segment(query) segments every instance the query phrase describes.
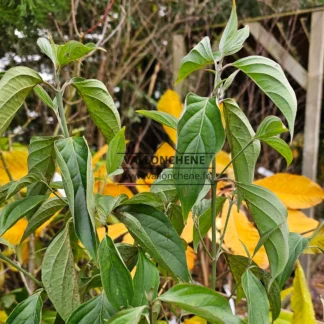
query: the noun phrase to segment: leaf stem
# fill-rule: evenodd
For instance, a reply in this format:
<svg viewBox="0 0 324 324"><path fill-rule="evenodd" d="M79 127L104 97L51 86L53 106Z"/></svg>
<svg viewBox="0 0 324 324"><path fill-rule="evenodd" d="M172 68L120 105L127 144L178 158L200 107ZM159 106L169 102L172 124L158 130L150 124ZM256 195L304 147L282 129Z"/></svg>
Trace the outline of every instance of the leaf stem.
<svg viewBox="0 0 324 324"><path fill-rule="evenodd" d="M4 260L6 262L20 271L26 276L37 284L38 286L43 287L43 284L39 281L31 274L24 269L16 263L6 256L4 255L0 252L0 259Z"/></svg>

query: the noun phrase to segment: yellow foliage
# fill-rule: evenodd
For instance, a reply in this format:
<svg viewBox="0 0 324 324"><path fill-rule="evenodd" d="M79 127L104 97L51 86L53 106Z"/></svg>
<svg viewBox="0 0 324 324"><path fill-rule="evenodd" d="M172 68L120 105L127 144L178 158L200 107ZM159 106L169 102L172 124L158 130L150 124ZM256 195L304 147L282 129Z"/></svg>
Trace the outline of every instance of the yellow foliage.
<svg viewBox="0 0 324 324"><path fill-rule="evenodd" d="M316 235L311 240L308 246L310 247L303 251L303 253L310 254L315 254L324 253L322 252L324 249L324 227L322 227ZM316 248L317 247L319 248Z"/></svg>
<svg viewBox="0 0 324 324"><path fill-rule="evenodd" d="M294 322L292 322L293 314L293 313L288 311L282 310L281 311L278 318L274 321L274 324L290 324Z"/></svg>
<svg viewBox="0 0 324 324"><path fill-rule="evenodd" d="M192 213L190 213L188 217L187 222L181 234L181 238L185 240L188 244L192 242L193 240L193 231L194 223L192 217Z"/></svg>
<svg viewBox="0 0 324 324"><path fill-rule="evenodd" d="M226 232L224 240L225 246L231 250L235 255L241 255L246 256L246 253L242 244L240 240L245 244L250 254L253 254L254 249L258 242L260 237L258 231L254 226L243 213L242 211L238 212L236 206L234 205L231 211ZM253 259L259 266L263 268L267 268L269 264L267 256L264 247L261 247ZM229 203L227 199L224 205L221 218L222 218L222 228L224 228L225 222L229 207Z"/></svg>
<svg viewBox="0 0 324 324"><path fill-rule="evenodd" d="M114 224L108 225L108 235L112 238L110 239L114 240L128 232L128 231L124 224L122 223L118 223ZM103 239L106 233L105 232L105 228L103 227L101 227L97 229L98 236L100 241Z"/></svg>
<svg viewBox="0 0 324 324"><path fill-rule="evenodd" d="M100 161L104 154L106 154L106 153L108 149L108 145L107 144L105 145L98 150L92 157L92 165L94 168L96 164Z"/></svg>
<svg viewBox="0 0 324 324"><path fill-rule="evenodd" d="M157 105L157 110L171 114L176 117L179 118L181 114L183 107L183 105L179 96L175 91L171 90L167 90L161 97ZM176 143L176 130L172 128L163 125L163 127L171 140L172 140L173 143Z"/></svg>
<svg viewBox="0 0 324 324"><path fill-rule="evenodd" d="M194 251L193 248L188 245L186 251L186 258L189 271L191 271L194 267L195 260L197 259L197 256Z"/></svg>
<svg viewBox="0 0 324 324"><path fill-rule="evenodd" d="M165 142L161 145L160 145L155 153L155 156L159 157L159 161L161 161L161 157L167 160L171 159L170 158L175 156L175 150L169 143Z"/></svg>
<svg viewBox="0 0 324 324"><path fill-rule="evenodd" d="M193 316L193 317L184 320L184 324L207 324L207 321L206 320L202 318L197 316Z"/></svg>
<svg viewBox="0 0 324 324"><path fill-rule="evenodd" d="M3 238L13 245L16 245L20 243L21 239L26 228L28 224L28 221L24 218L22 218L14 225L7 231L2 235L2 239Z"/></svg>
<svg viewBox="0 0 324 324"><path fill-rule="evenodd" d="M108 179L106 183L102 192L103 195L108 195L116 197L121 194L126 194L129 198L133 196L133 194L129 188L125 186L114 182ZM94 192L97 193L101 192L102 181L95 181L94 188Z"/></svg>
<svg viewBox="0 0 324 324"><path fill-rule="evenodd" d="M0 324L2 324L6 323L8 316L5 311L0 311Z"/></svg>
<svg viewBox="0 0 324 324"><path fill-rule="evenodd" d="M262 186L268 189L277 195L280 200L289 208L294 209L303 209L312 207L322 202L324 198L324 191L319 185L307 178L303 176L284 173L279 173L272 176L256 181L255 180L255 184Z"/></svg>
<svg viewBox="0 0 324 324"><path fill-rule="evenodd" d="M293 290L293 287L289 287L289 288L282 290L280 293L281 300L283 300L291 294Z"/></svg>
<svg viewBox="0 0 324 324"><path fill-rule="evenodd" d="M7 165L10 173L14 180L17 180L21 178L27 174L28 172L27 162L28 152L27 148L22 148L24 149L15 150L8 152L10 151L3 151L3 155ZM4 184L10 181L10 180L6 172L3 164L1 160L0 161L0 184Z"/></svg>
<svg viewBox="0 0 324 324"><path fill-rule="evenodd" d="M139 193L146 192L150 191L150 184L149 186L146 182L146 179L144 179L140 178L136 180L136 188Z"/></svg>
<svg viewBox="0 0 324 324"><path fill-rule="evenodd" d="M293 313L292 323L297 324L306 324L304 323L311 324L316 323L315 315L312 302L311 295L309 291L306 279L301 265L297 261L297 263L293 285L293 290L291 298L291 308L294 314Z"/></svg>
<svg viewBox="0 0 324 324"><path fill-rule="evenodd" d="M301 234L304 233L312 231L318 227L319 222L309 217L302 212L298 210L296 210L288 209L288 216L287 220L290 233L291 232L296 232Z"/></svg>

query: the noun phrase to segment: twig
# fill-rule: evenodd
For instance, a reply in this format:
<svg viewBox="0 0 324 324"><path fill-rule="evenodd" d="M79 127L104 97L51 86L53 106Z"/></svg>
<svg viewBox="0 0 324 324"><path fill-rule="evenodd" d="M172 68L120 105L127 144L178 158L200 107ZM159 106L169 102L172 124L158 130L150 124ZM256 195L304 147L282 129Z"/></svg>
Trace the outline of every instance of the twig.
<svg viewBox="0 0 324 324"><path fill-rule="evenodd" d="M74 0L71 0L71 7L72 21L73 27L76 34L81 40L82 36L79 32L76 22L76 12L75 7Z"/></svg>
<svg viewBox="0 0 324 324"><path fill-rule="evenodd" d="M110 1L112 2L108 2L105 12L101 19L93 26L84 32L83 35L84 36L89 33L91 32L99 26L106 18L114 3L114 0Z"/></svg>
<svg viewBox="0 0 324 324"><path fill-rule="evenodd" d="M1 259L17 269L18 270L20 271L26 276L35 282L38 286L43 287L43 284L39 281L31 274L21 267L20 265L13 261L11 259L4 255L0 252L0 259Z"/></svg>

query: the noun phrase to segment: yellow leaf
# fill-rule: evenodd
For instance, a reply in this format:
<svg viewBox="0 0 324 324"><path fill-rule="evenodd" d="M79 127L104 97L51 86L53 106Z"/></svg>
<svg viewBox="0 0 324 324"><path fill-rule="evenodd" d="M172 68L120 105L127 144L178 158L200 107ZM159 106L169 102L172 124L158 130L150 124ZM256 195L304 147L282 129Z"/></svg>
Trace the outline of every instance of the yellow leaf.
<svg viewBox="0 0 324 324"><path fill-rule="evenodd" d="M124 224L122 223L118 223L114 224L108 225L108 234L111 239L114 240L128 232L128 231ZM105 228L103 227L101 227L97 229L98 236L100 241L103 239L106 233L105 232Z"/></svg>
<svg viewBox="0 0 324 324"><path fill-rule="evenodd" d="M93 167L99 162L104 154L106 154L106 153L108 149L108 145L106 144L98 150L93 156L92 159L92 163Z"/></svg>
<svg viewBox="0 0 324 324"><path fill-rule="evenodd" d="M277 195L280 200L289 208L294 209L303 209L312 207L322 202L324 198L324 191L319 185L307 178L303 176L284 173L279 173L272 176L256 181L255 180L255 184L262 186L268 189Z"/></svg>
<svg viewBox="0 0 324 324"><path fill-rule="evenodd" d="M106 184L102 192L103 195L108 195L116 197L121 194L126 194L129 198L133 196L133 194L129 188L121 184L116 183L108 179ZM99 193L101 191L102 181L95 181L94 187L94 191L95 193Z"/></svg>
<svg viewBox="0 0 324 324"><path fill-rule="evenodd" d="M193 317L184 320L184 324L207 324L207 321L206 320L202 318L197 316L193 316Z"/></svg>
<svg viewBox="0 0 324 324"><path fill-rule="evenodd" d="M0 324L2 324L6 323L8 316L5 311L0 311Z"/></svg>
<svg viewBox="0 0 324 324"><path fill-rule="evenodd" d="M324 253L322 251L324 248L324 227L322 227L316 235L311 240L308 245L310 247L303 251L303 253L308 254L320 254ZM319 249L315 247L319 247L321 249Z"/></svg>
<svg viewBox="0 0 324 324"><path fill-rule="evenodd" d="M293 290L293 287L289 287L289 288L282 290L280 293L281 300L283 300L291 294Z"/></svg>
<svg viewBox="0 0 324 324"><path fill-rule="evenodd" d="M224 106L223 102L219 103L218 107L219 107L221 113L222 123L225 130L226 127L226 123L223 110Z"/></svg>
<svg viewBox="0 0 324 324"><path fill-rule="evenodd" d="M126 233L128 234L124 235L122 242L123 243L127 244L131 244L131 246L134 242L134 240L130 233Z"/></svg>
<svg viewBox="0 0 324 324"><path fill-rule="evenodd" d="M157 105L157 110L171 114L176 117L179 118L181 114L183 106L183 105L179 96L175 91L171 90L167 90L161 97ZM173 143L176 143L176 130L172 128L163 125L163 127L171 140L172 140Z"/></svg>
<svg viewBox="0 0 324 324"><path fill-rule="evenodd" d="M186 251L186 258L189 271L191 271L194 267L195 261L197 258L197 256L194 251L193 248L188 245Z"/></svg>
<svg viewBox="0 0 324 324"><path fill-rule="evenodd" d="M238 212L235 204L231 211L225 236L224 240L225 246L231 250L235 255L241 255L246 256L246 253L242 244L240 240L245 244L250 254L253 254L255 248L258 242L260 237L258 231L254 226L243 213L242 211ZM267 268L269 264L267 256L264 247L262 246L257 253L253 259L259 266L263 268ZM226 217L228 212L229 204L228 199L224 205L221 218L222 218L222 228L224 228Z"/></svg>
<svg viewBox="0 0 324 324"><path fill-rule="evenodd" d="M23 218L18 221L18 222L2 235L2 237L10 243L14 245L16 245L20 243L21 239L26 228L28 224L28 221L24 218Z"/></svg>
<svg viewBox="0 0 324 324"><path fill-rule="evenodd" d="M193 231L194 223L192 218L192 214L191 211L188 217L187 222L181 234L181 238L185 240L188 244L192 242L193 240Z"/></svg>
<svg viewBox="0 0 324 324"><path fill-rule="evenodd" d="M296 210L288 209L288 216L287 220L290 233L291 232L296 232L301 234L315 230L318 227L319 223L318 221L311 218L306 215L302 212L298 210ZM311 234L310 232L309 235Z"/></svg>
<svg viewBox="0 0 324 324"><path fill-rule="evenodd" d="M293 290L291 298L291 308L294 314L293 313L292 323L297 324L306 324L304 323L311 324L316 323L315 315L312 302L311 295L309 291L306 279L302 267L298 261L295 272L295 276L293 282Z"/></svg>
<svg viewBox="0 0 324 324"><path fill-rule="evenodd" d="M150 187L146 182L144 179L140 178L136 180L136 188L139 193L146 192L150 191Z"/></svg>
<svg viewBox="0 0 324 324"><path fill-rule="evenodd" d="M21 178L27 174L28 172L27 162L28 152L27 148L22 148L24 149L15 150L8 152L10 151L3 151L3 155L7 165L10 173L14 180L17 180ZM4 184L10 181L10 180L0 158L0 184Z"/></svg>
<svg viewBox="0 0 324 324"><path fill-rule="evenodd" d="M157 156L159 160L158 159L159 163L158 163L159 165L161 161L165 161L168 163L172 161L173 161L173 157L175 156L175 150L169 143L165 142L160 145L155 153L155 156Z"/></svg>
<svg viewBox="0 0 324 324"><path fill-rule="evenodd" d="M294 322L292 322L293 314L293 313L288 311L282 310L281 311L278 318L274 321L274 324L290 324Z"/></svg>

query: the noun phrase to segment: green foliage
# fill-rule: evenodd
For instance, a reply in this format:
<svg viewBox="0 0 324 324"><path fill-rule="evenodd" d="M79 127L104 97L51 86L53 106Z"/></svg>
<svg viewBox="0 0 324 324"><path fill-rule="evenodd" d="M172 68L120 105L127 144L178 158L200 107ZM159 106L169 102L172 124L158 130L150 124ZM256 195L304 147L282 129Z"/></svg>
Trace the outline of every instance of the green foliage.
<svg viewBox="0 0 324 324"><path fill-rule="evenodd" d="M174 129L178 129L177 128L178 119L172 115L164 112L157 111L137 110L136 112L140 114L150 118L162 124L163 125L170 127Z"/></svg>
<svg viewBox="0 0 324 324"><path fill-rule="evenodd" d="M252 256L246 247L247 257L226 254L226 259L237 286L235 291L239 302L245 295L248 305L248 319L251 324L268 323L269 303L273 321L277 319L281 310L280 291L289 277L299 256L308 245L308 240L297 233L288 233L286 208L272 192L253 184L255 167L260 151L260 141L269 145L283 155L289 165L293 157L289 147L278 135L288 130L277 116L266 117L255 133L246 116L234 100L222 97L225 90L229 88L238 72L243 71L268 96L285 116L292 137L296 112L296 97L281 68L272 60L258 56L243 58L227 65L238 68L226 79L222 79L223 59L239 51L249 34L248 26L238 30L238 20L234 3L229 21L222 35L218 49L213 53L209 37L204 37L182 60L177 82L181 81L194 72L214 64L214 90L208 98L191 93L187 94L184 110L179 120L166 112L139 110L139 113L177 131L177 142L174 166L163 170L148 192L140 193L129 198L124 193L116 197L104 194L105 182L95 197L92 158L86 139L81 137L71 137L67 125L63 101L64 93L67 87L72 87L87 107L91 118L103 135L108 146L106 157L106 178L122 173L122 165L126 150L125 127L121 127L120 117L113 100L103 82L94 79L72 78L61 87L60 80L61 67L75 62L75 68L98 48L92 43L84 44L73 40L61 45L55 44L52 39L40 38L37 43L40 49L53 63L55 84L49 85L33 70L23 67L10 68L0 79L0 135L4 133L27 96L33 90L40 100L54 112L64 136L38 136L31 139L28 158L28 174L18 180L9 182L0 188L0 202L5 204L0 213L0 235L5 233L25 216L28 223L21 240L26 240L59 211L62 215L53 228L52 239L43 257L41 269L41 282L1 252L0 258L20 270L39 287L43 287L49 300L45 306L57 311L55 323L144 323L156 324L164 302L168 304L173 313L175 307L185 312L199 316L212 323L244 323L241 319L233 315L228 300L215 290L217 262L223 251L223 244L231 214L221 216L225 220L220 241L216 242L216 216L221 215L227 198L231 207L236 201L239 209L243 201L261 237ZM188 283L191 279L186 258L192 240L195 251L201 243L212 263L212 289ZM19 304L9 316L7 323L40 323L42 303L39 291ZM217 171L216 155L228 140L232 159L221 172ZM252 259L264 245L269 260L271 274L259 268ZM113 242L110 223L123 230L115 236L120 237L128 231L134 240L133 245ZM50 184L56 169L62 175L65 199L54 191L63 187L61 183ZM217 182L229 180L231 196L218 191ZM172 278L177 284L166 291L169 278L160 289L161 276ZM203 241L210 229L212 233L211 252ZM56 96L53 101L41 83L55 89ZM224 179L230 165L234 168L234 179ZM191 221L195 225L190 234L187 226ZM100 244L96 230L102 236L106 233ZM2 237L0 243L12 248ZM130 273L136 265L136 270L133 280ZM183 239L187 236L191 236L186 244ZM223 126L221 109L226 122ZM97 229L100 224L106 228Z"/></svg>
<svg viewBox="0 0 324 324"><path fill-rule="evenodd" d="M106 142L109 143L116 134L117 134L121 127L120 124L120 119L119 115L112 98L108 92L104 84L97 80L87 80L80 78L73 78L72 81L72 86L74 86L85 103L93 120L96 125L100 130L105 138Z"/></svg>
<svg viewBox="0 0 324 324"><path fill-rule="evenodd" d="M182 208L185 221L190 210L196 202L200 192L203 188L205 184L205 175L207 171L214 154L220 150L224 143L225 137L221 119L221 115L218 107L215 98L208 98L200 97L194 94L188 94L185 103L185 111L178 123L177 132L177 145L173 175L176 182L176 187Z"/></svg>
<svg viewBox="0 0 324 324"><path fill-rule="evenodd" d="M117 217L123 222L139 245L147 252L177 281L180 279L182 281L189 281L189 275L186 261L184 248L180 238L166 215L151 206L141 205L129 205L118 208L118 212Z"/></svg>
<svg viewBox="0 0 324 324"><path fill-rule="evenodd" d="M264 287L261 283L259 279L248 269L242 276L242 286L246 296L248 307L248 321L250 324L267 323L268 321L268 316L269 310L267 296L266 291Z"/></svg>
<svg viewBox="0 0 324 324"><path fill-rule="evenodd" d="M70 237L70 223L68 223L64 229L53 239L46 251L42 265L42 281L47 294L57 311L65 321L69 316L80 304L79 288L75 269Z"/></svg>
<svg viewBox="0 0 324 324"><path fill-rule="evenodd" d="M189 313L191 313L200 316L213 323L227 323L231 324L238 323L244 323L238 318L233 315L227 299L213 290L202 286L191 284L178 284L159 297L159 300L166 302L182 309Z"/></svg>
<svg viewBox="0 0 324 324"><path fill-rule="evenodd" d="M41 314L43 303L42 304L41 292L43 291L39 291L17 305L16 307L10 315L6 322L6 323L13 324L25 323L26 324L40 324L42 317L42 312Z"/></svg>
<svg viewBox="0 0 324 324"><path fill-rule="evenodd" d="M107 299L104 293L101 294L80 305L71 315L67 320L67 324L86 324L90 323L97 324L102 324L106 323L106 320L110 318L115 311L114 310Z"/></svg>
<svg viewBox="0 0 324 324"><path fill-rule="evenodd" d="M96 259L97 249L97 237L95 227L93 212L94 203L93 202L93 179L91 158L91 154L84 138L67 138L55 142L55 149L57 157L57 162L62 173L63 183L67 198L70 210L74 220L74 225L77 236L88 250L93 258Z"/></svg>
<svg viewBox="0 0 324 324"><path fill-rule="evenodd" d="M26 67L14 67L7 71L4 75L0 81L0 137L5 132L15 115L25 100L28 95L35 86L42 82L42 78L40 77L38 73L31 69Z"/></svg>

